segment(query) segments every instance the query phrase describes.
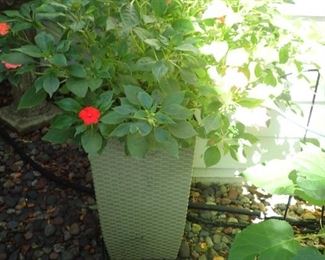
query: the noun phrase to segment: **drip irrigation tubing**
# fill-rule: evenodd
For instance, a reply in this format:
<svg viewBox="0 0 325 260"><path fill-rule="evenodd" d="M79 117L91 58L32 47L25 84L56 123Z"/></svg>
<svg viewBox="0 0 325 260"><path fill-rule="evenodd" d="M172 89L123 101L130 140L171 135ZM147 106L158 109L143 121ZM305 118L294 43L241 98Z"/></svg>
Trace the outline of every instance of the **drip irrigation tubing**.
<svg viewBox="0 0 325 260"><path fill-rule="evenodd" d="M33 169L37 171L44 177L56 183L61 186L68 188L71 188L77 191L93 196L95 195L93 189L79 184L70 182L57 176L50 171L46 169L30 157L21 149L16 141L12 138L10 136L4 128L3 126L0 126L0 134L4 141L12 147L13 147L16 153L20 156L22 160L31 165Z"/></svg>
<svg viewBox="0 0 325 260"><path fill-rule="evenodd" d="M253 216L259 217L260 218L262 214L262 212L261 211L257 211L246 209L230 207L215 205L208 205L204 204L192 203L190 201L189 206L189 208L192 209L204 210L213 211L224 212L238 214Z"/></svg>
<svg viewBox="0 0 325 260"><path fill-rule="evenodd" d="M216 221L203 218L194 216L188 215L187 220L192 222L195 223L201 223L209 226L220 227L245 228L253 223L230 223L223 221ZM293 226L295 226L301 229L306 233L315 233L319 232L320 228L318 223L313 221L299 221L289 218L286 221ZM271 216L273 217L268 217L262 220L266 220L273 219L281 220L284 218L281 216Z"/></svg>

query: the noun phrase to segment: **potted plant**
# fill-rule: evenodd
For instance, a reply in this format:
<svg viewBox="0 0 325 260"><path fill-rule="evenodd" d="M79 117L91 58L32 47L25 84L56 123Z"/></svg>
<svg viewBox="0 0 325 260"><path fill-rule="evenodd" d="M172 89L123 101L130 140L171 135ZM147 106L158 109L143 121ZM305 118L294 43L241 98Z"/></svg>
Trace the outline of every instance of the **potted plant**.
<svg viewBox="0 0 325 260"><path fill-rule="evenodd" d="M113 259L175 259L184 228L191 175L193 151L197 136L208 141L203 157L207 167L218 163L222 155L229 154L236 159L245 156L245 149L258 139L246 130L251 126L265 126L268 119L267 105L286 101L281 82L285 66L293 64L299 72L303 68L295 56L300 40L272 22L275 13L274 1L172 1L166 0L126 1L112 1L53 0L49 1L33 1L22 6L20 11L5 12L1 22L7 23L19 33L32 29L35 33L35 38L1 54L0 59L21 65L15 72L32 72L35 77L34 82L21 99L20 107L29 107L49 96L63 112L54 119L44 139L52 142L59 143L71 140L81 145L89 155L93 175L102 231L110 254Z"/></svg>

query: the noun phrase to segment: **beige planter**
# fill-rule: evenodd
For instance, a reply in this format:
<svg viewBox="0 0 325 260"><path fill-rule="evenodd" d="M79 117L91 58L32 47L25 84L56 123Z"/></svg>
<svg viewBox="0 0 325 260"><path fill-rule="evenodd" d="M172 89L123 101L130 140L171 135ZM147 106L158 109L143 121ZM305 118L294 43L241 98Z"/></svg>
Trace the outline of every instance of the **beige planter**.
<svg viewBox="0 0 325 260"><path fill-rule="evenodd" d="M189 150L181 151L179 160L162 153L151 153L144 159L138 159L125 156L123 146L117 140L109 141L101 155L91 157L90 159L94 182L97 204L99 212L101 228L108 251L111 259L126 259L130 260L143 259L176 259L184 230L191 180L192 171L193 151Z"/></svg>

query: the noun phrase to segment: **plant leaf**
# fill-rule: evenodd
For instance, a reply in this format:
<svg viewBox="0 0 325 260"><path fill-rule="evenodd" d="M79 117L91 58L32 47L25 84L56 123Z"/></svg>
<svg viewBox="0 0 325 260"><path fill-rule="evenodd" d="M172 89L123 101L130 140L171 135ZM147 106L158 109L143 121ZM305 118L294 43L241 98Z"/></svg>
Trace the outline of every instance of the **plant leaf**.
<svg viewBox="0 0 325 260"><path fill-rule="evenodd" d="M65 98L56 102L57 105L63 110L68 112L72 112L77 113L81 110L82 106L75 100L71 98Z"/></svg>
<svg viewBox="0 0 325 260"><path fill-rule="evenodd" d="M127 116L114 111L112 111L102 117L101 120L102 123L113 125L118 124L124 121L127 117Z"/></svg>
<svg viewBox="0 0 325 260"><path fill-rule="evenodd" d="M68 79L65 85L67 88L69 90L74 94L79 97L85 97L87 93L88 89L88 83L86 80L80 79Z"/></svg>
<svg viewBox="0 0 325 260"><path fill-rule="evenodd" d="M169 106L163 107L162 112L163 112L168 115L173 119L178 120L185 120L191 117L193 113L192 112L191 110L187 109L187 108L177 104L170 104Z"/></svg>
<svg viewBox="0 0 325 260"><path fill-rule="evenodd" d="M61 115L57 115L53 120L51 124L51 127L58 129L64 129L68 128L73 124L79 120L74 116L72 116L68 114L59 114Z"/></svg>
<svg viewBox="0 0 325 260"><path fill-rule="evenodd" d="M138 134L134 134L132 135L128 135L127 138L127 147L128 151L130 154L132 156L140 158L143 158L147 152L149 147L149 144L146 138Z"/></svg>
<svg viewBox="0 0 325 260"><path fill-rule="evenodd" d="M35 37L35 42L38 47L43 51L47 51L48 50L52 47L53 47L55 41L53 36L52 35L45 32L39 32Z"/></svg>
<svg viewBox="0 0 325 260"><path fill-rule="evenodd" d="M18 109L22 109L31 108L41 104L46 98L46 96L47 96L45 91L41 90L37 92L36 91L35 87L30 87L23 95L20 100L19 102Z"/></svg>
<svg viewBox="0 0 325 260"><path fill-rule="evenodd" d="M183 139L187 139L193 137L197 134L193 127L189 122L185 121L179 121L181 122L177 122L175 125L169 126L169 129L172 134L173 135L178 138Z"/></svg>
<svg viewBox="0 0 325 260"><path fill-rule="evenodd" d="M140 105L137 94L141 91L143 90L139 87L132 85L125 85L124 88L124 90L127 100L131 103L135 105Z"/></svg>
<svg viewBox="0 0 325 260"><path fill-rule="evenodd" d="M288 195L292 195L294 192L294 186L293 182L289 178L289 174L294 168L290 160L283 160L275 159L268 162L264 165L260 164L247 168L242 174L246 180L251 182L255 185L264 189L268 192L273 194Z"/></svg>
<svg viewBox="0 0 325 260"><path fill-rule="evenodd" d="M279 62L282 64L286 63L288 61L289 57L290 44L288 44L284 45L284 46L280 48L279 55Z"/></svg>
<svg viewBox="0 0 325 260"><path fill-rule="evenodd" d="M57 66L58 66L62 67L67 66L67 60L64 54L55 54L53 57L49 58L49 61L53 64Z"/></svg>
<svg viewBox="0 0 325 260"><path fill-rule="evenodd" d="M113 136L120 137L124 136L128 134L130 130L130 123L123 123L119 125L111 132L110 136Z"/></svg>
<svg viewBox="0 0 325 260"><path fill-rule="evenodd" d="M137 97L140 103L144 108L149 109L152 107L153 101L152 97L146 92L144 91L140 91L137 95Z"/></svg>
<svg viewBox="0 0 325 260"><path fill-rule="evenodd" d="M294 256L292 260L307 260L305 259L314 260L324 260L325 258L325 256L320 253L316 248L310 247L306 247L299 249L296 256Z"/></svg>
<svg viewBox="0 0 325 260"><path fill-rule="evenodd" d="M95 154L101 149L103 141L102 137L99 132L94 130L95 129L90 129L88 130L82 134L81 138L81 142L82 146L86 152L86 153L91 154Z"/></svg>
<svg viewBox="0 0 325 260"><path fill-rule="evenodd" d="M42 53L38 47L34 45L24 45L19 48L15 49L14 50L22 53L35 58L40 58L42 57Z"/></svg>
<svg viewBox="0 0 325 260"><path fill-rule="evenodd" d="M82 65L78 64L74 64L70 66L69 69L71 75L78 78L85 78L87 77L87 73L85 69Z"/></svg>
<svg viewBox="0 0 325 260"><path fill-rule="evenodd" d="M62 129L50 128L46 134L42 137L42 140L57 144L61 144L65 143L68 139L73 137L73 129Z"/></svg>
<svg viewBox="0 0 325 260"><path fill-rule="evenodd" d="M282 260L292 260L293 256L297 253L300 247L299 243L295 241L292 227L286 221L274 220L268 220L257 224L253 224L244 229L243 231L237 234L230 250L229 256L229 260L248 259L255 259Z"/></svg>
<svg viewBox="0 0 325 260"><path fill-rule="evenodd" d="M221 154L219 148L216 146L211 146L205 151L204 156L204 161L206 166L208 167L212 166L216 164L220 161L221 157Z"/></svg>
<svg viewBox="0 0 325 260"><path fill-rule="evenodd" d="M152 72L156 80L159 81L167 74L169 69L167 65L162 61L159 61L153 66L152 71Z"/></svg>
<svg viewBox="0 0 325 260"><path fill-rule="evenodd" d="M58 89L60 85L60 81L59 80L56 76L49 74L47 75L45 75L43 79L43 89L48 93L51 98L53 94L54 93L58 90Z"/></svg>
<svg viewBox="0 0 325 260"><path fill-rule="evenodd" d="M13 53L3 54L1 58L3 62L5 62L15 64L27 64L33 62L33 59L30 57L22 53L16 52L11 52Z"/></svg>

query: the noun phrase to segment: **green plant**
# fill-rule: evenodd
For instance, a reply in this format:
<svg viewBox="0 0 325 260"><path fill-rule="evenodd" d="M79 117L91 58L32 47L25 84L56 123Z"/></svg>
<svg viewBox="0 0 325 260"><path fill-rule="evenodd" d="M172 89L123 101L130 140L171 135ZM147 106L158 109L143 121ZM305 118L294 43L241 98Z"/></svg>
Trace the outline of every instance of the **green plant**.
<svg viewBox="0 0 325 260"><path fill-rule="evenodd" d="M27 108L41 103L47 96L53 99L64 113L56 117L44 139L57 143L73 139L91 154L99 152L109 137L123 138L129 155L143 157L151 149L162 149L177 157L180 147L193 145L195 138L199 137L207 140L207 147L203 157L207 167L219 162L221 156L230 153L234 159L245 155L245 149L258 139L247 131L247 126L266 126L269 118L267 109L260 106L281 99L284 70L287 65L295 65L299 72L303 65L294 57L302 40L272 23L277 11L272 5L279 1L257 1L221 0L209 1L185 0L106 1L56 0L52 1L36 1L23 5L19 11L5 11L0 21L9 23L12 29L9 42L15 41L15 45L1 53L0 60L23 65L15 70L15 74L32 73L35 79L33 84L21 99L19 108ZM90 121L85 120L85 108L89 113ZM32 32L35 37L26 37L26 32ZM251 118L254 113L260 117Z"/></svg>
<svg viewBox="0 0 325 260"><path fill-rule="evenodd" d="M303 150L287 157L285 160L272 160L266 163L250 167L243 172L245 179L255 185L264 189L272 194L289 195L294 195L312 204L321 206L325 205L325 153L318 147L312 144L302 145ZM230 251L229 259L255 259L255 257L271 259L316 259L324 259L324 255L321 255L317 249L310 247L302 247L299 242L305 239L316 238L325 238L324 226L318 234L295 235L291 226L286 221L274 220L267 220L255 225L250 226L237 235Z"/></svg>

